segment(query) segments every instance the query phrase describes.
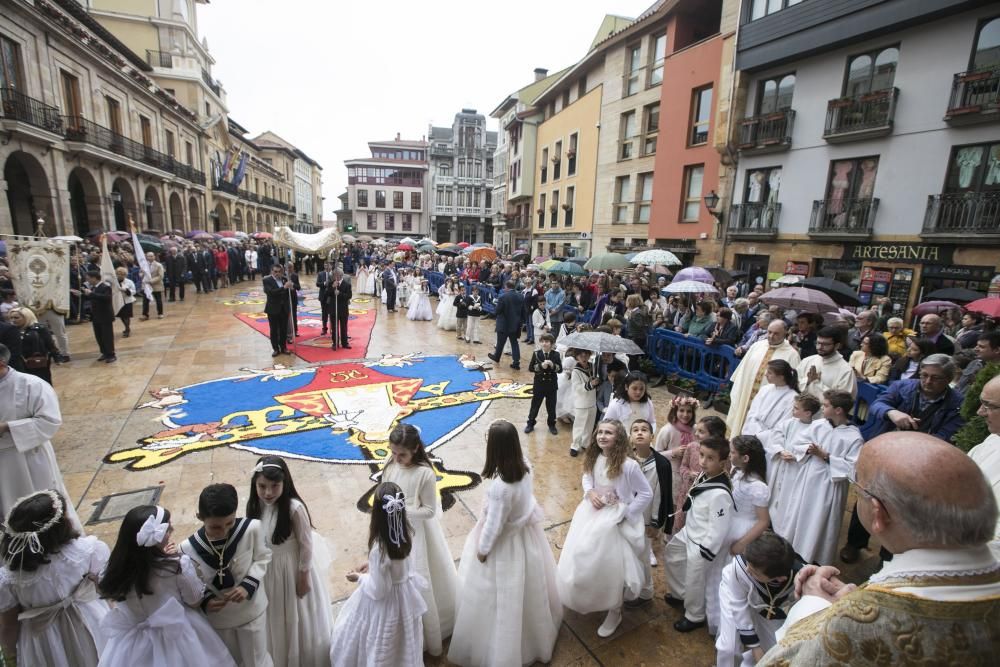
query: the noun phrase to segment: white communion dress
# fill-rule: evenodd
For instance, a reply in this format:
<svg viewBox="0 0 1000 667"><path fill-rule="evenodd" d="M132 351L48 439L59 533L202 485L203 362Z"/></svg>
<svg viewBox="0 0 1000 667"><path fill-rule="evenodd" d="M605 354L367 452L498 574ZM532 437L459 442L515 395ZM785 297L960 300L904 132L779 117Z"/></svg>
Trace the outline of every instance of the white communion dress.
<svg viewBox="0 0 1000 667"><path fill-rule="evenodd" d="M418 667L423 665L423 637L422 618L427 608L420 590L427 582L411 570L412 555L405 559L393 560L384 554L376 543L368 554L369 571L360 576L359 585L345 604L335 623L328 662L334 667Z"/></svg>
<svg viewBox="0 0 1000 667"><path fill-rule="evenodd" d="M325 577L331 560L325 540L312 529L305 506L296 499L291 499L292 535L279 545L273 544L273 535L278 516L276 505L263 505L261 520L267 545L272 550L272 558L263 581L268 601L267 625L269 650L275 667L328 667L332 620L331 605ZM296 579L298 572L309 570L310 592L300 599L296 593Z"/></svg>
<svg viewBox="0 0 1000 667"><path fill-rule="evenodd" d="M411 558L414 571L429 582L429 588L422 592L428 608L423 620L424 649L434 656L441 655L443 641L452 634L455 617L455 604L458 588L458 578L453 558L449 550L440 521L441 509L436 484L436 474L430 466L418 465L404 467L391 463L384 468L382 482L393 482L401 488L405 496L407 517L412 527L412 544Z"/></svg>
<svg viewBox="0 0 1000 667"><path fill-rule="evenodd" d="M155 571L149 583L152 594L140 597L133 591L104 618L101 627L107 642L99 663L101 667L172 667L178 665L208 665L223 667L235 667L236 663L225 645L204 615L194 609L202 602L205 586L198 575L193 561L183 554L177 562L179 573L163 569Z"/></svg>
<svg viewBox="0 0 1000 667"><path fill-rule="evenodd" d="M110 608L106 602L98 598L94 582L106 566L110 553L109 547L95 537L89 536L75 539L61 547L59 552L47 556L49 563L32 572L14 571L0 566L0 612L20 607L20 630L17 643L19 665L54 667L97 667L98 658L104 647L104 640L100 625Z"/></svg>
<svg viewBox="0 0 1000 667"><path fill-rule="evenodd" d="M426 282L418 287L410 297L407 312L407 319L415 321L431 321L433 318L433 313L430 302Z"/></svg>
<svg viewBox="0 0 1000 667"><path fill-rule="evenodd" d="M652 594L652 584L648 563L643 511L652 499L652 492L638 463L631 458L625 459L620 475L612 481L607 475L607 458L602 454L597 457L592 474L585 474L583 478L584 497L575 511L557 568L558 592L564 605L580 613L612 610L621 607L623 600L637 599L641 593ZM591 488L612 502L601 509L595 509L586 494Z"/></svg>
<svg viewBox="0 0 1000 667"><path fill-rule="evenodd" d="M356 292L359 294L373 294L373 283L371 288L369 288L369 275L370 277L369 269L362 264L358 269L356 274L357 284Z"/></svg>
<svg viewBox="0 0 1000 667"><path fill-rule="evenodd" d="M439 291L439 303L436 312L439 317L437 325L440 329L447 331L455 331L457 327L457 308L454 304L454 299L455 293L443 285Z"/></svg>
<svg viewBox="0 0 1000 667"><path fill-rule="evenodd" d="M497 478L490 485L482 516L466 540L459 569L460 591L457 603L456 620L448 655L448 661L463 666L496 665L520 665L550 661L562 619L563 611L556 584L556 563L543 530L541 509L533 496L532 476L530 472L519 481L509 484ZM488 554L485 563L478 560L478 553Z"/></svg>

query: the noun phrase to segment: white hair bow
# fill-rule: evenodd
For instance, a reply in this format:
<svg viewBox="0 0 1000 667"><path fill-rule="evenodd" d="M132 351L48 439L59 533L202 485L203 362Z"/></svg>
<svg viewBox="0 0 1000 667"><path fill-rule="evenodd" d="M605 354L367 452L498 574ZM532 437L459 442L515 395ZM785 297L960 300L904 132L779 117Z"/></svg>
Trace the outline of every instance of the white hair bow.
<svg viewBox="0 0 1000 667"><path fill-rule="evenodd" d="M282 469L282 465L271 463L266 464L262 462L258 462L253 469L253 473L261 473L266 468L275 468Z"/></svg>
<svg viewBox="0 0 1000 667"><path fill-rule="evenodd" d="M404 493L400 492L394 495L386 494L383 497L384 502L382 508L386 513L389 520L389 539L397 548L401 543L406 541L406 536L403 527L403 511L405 507Z"/></svg>
<svg viewBox="0 0 1000 667"><path fill-rule="evenodd" d="M170 527L169 522L163 522L165 512L162 507L157 506L155 515L149 515L136 535L137 544L142 547L152 547L157 546L162 543Z"/></svg>

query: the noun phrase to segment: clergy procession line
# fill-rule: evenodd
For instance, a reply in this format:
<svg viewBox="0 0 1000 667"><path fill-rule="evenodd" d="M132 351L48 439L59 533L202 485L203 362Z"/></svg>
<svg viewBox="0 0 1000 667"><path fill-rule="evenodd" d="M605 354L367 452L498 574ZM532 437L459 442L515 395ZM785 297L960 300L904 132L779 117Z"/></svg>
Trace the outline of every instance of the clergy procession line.
<svg viewBox="0 0 1000 667"><path fill-rule="evenodd" d="M521 371L519 341L532 344L533 395L523 432L532 434L544 402L549 432L572 421L569 454L580 461L582 493L556 563L533 490L534 472L514 423L496 419L486 431L482 476L490 481L484 507L456 566L445 539L434 471L418 428L399 422L389 436L391 455L372 499L367 559L345 575L359 585L333 621L326 579L330 558L282 457L264 455L255 465L242 518L235 486L211 483L198 497L198 532L175 542L167 507L137 506L123 520L113 550L84 532L63 483L50 441L62 422L50 376L16 370L10 349L0 344L0 507L5 518L0 546L0 644L6 664L59 666L204 664L275 665L420 665L426 653L462 665L511 665L551 661L565 607L580 614L603 613L599 637L615 635L627 611L653 602L652 567L664 564L667 604L684 612L672 627L681 634L708 628L719 664L901 664L916 640L927 658L985 664L1000 636L1000 576L997 500L1000 485L1000 376L1000 332L970 314L953 337L936 313L919 319L920 337L881 309L826 318L801 299L785 310L776 291L732 280L719 307L707 296L719 290L708 283L681 297L649 269L591 271L576 279L496 256L477 262L351 243L319 275L320 289L378 295L389 314L405 306L410 320L432 319L426 270L442 274L436 327L472 344L479 342L480 282L496 290L493 363L499 367L509 348L512 370ZM731 346L739 363L731 373L727 418L697 413L725 397L678 394L669 402L667 422L659 429L649 385L661 369L644 352L659 327L714 346ZM978 412L991 435L968 456L948 442L963 425L962 392L981 387ZM841 581L836 563L857 561L872 535L879 541L883 568L861 589ZM288 313L272 319L273 354L285 352ZM953 354L973 341L978 359L959 374ZM264 282L267 294L295 290L276 268ZM840 538L851 484L857 497L845 545ZM860 604L876 605L878 615L860 618L850 610ZM350 347L346 316L333 344ZM904 641L902 627L925 627ZM966 638L959 645L945 638L956 630ZM859 404L859 383L873 400Z"/></svg>

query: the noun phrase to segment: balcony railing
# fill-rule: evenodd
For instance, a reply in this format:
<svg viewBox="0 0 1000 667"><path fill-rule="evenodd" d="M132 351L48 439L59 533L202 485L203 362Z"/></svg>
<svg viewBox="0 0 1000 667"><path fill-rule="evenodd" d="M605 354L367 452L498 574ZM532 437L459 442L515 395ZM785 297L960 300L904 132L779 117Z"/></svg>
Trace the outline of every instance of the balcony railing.
<svg viewBox="0 0 1000 667"><path fill-rule="evenodd" d="M879 202L877 198L850 199L837 198L813 201L809 230L809 235L835 238L869 238L873 233L874 222Z"/></svg>
<svg viewBox="0 0 1000 667"><path fill-rule="evenodd" d="M147 63L151 66L169 69L173 68L173 54L166 52L146 49L146 55Z"/></svg>
<svg viewBox="0 0 1000 667"><path fill-rule="evenodd" d="M62 121L59 110L28 96L13 88L0 88L0 98L4 117L31 125L58 134L62 134Z"/></svg>
<svg viewBox="0 0 1000 667"><path fill-rule="evenodd" d="M80 116L63 116L62 120L65 130L65 140L86 143L165 172L171 173L197 184L205 184L203 172L178 162L171 156L128 138L109 129L94 123Z"/></svg>
<svg viewBox="0 0 1000 667"><path fill-rule="evenodd" d="M923 227L922 236L935 237L959 237L973 243L977 236L988 235L993 243L1000 234L1000 192L970 192L966 193L929 195Z"/></svg>
<svg viewBox="0 0 1000 667"><path fill-rule="evenodd" d="M221 97L221 88L218 83L214 80L212 78L208 71L204 69L201 69L202 78L205 84L214 92L216 96Z"/></svg>
<svg viewBox="0 0 1000 667"><path fill-rule="evenodd" d="M795 115L795 110L787 109L740 120L739 127L738 149L746 153L761 153L788 149L791 145L793 124Z"/></svg>
<svg viewBox="0 0 1000 667"><path fill-rule="evenodd" d="M945 120L953 123L976 122L1000 119L1000 66L988 69L958 73L954 75L951 94Z"/></svg>
<svg viewBox="0 0 1000 667"><path fill-rule="evenodd" d="M772 238L777 236L781 207L780 203L751 203L732 205L729 219L728 232L732 237L759 238Z"/></svg>
<svg viewBox="0 0 1000 667"><path fill-rule="evenodd" d="M824 138L829 142L849 141L889 134L892 130L895 108L899 92L898 88L889 88L853 97L833 99L828 102Z"/></svg>

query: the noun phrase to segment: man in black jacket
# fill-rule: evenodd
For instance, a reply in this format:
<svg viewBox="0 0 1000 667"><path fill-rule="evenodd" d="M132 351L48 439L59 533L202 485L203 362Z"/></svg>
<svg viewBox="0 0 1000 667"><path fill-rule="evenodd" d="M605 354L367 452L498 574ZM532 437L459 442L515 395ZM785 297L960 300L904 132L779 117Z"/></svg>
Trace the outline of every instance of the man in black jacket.
<svg viewBox="0 0 1000 667"><path fill-rule="evenodd" d="M320 335L326 335L328 331L328 321L332 320L326 297L327 288L332 284L332 268L330 262L326 262L322 270L318 273L317 278L316 285L319 291L318 299L321 305L322 330Z"/></svg>
<svg viewBox="0 0 1000 667"><path fill-rule="evenodd" d="M179 295L180 301L184 302L184 285L185 275L187 271L187 262L185 257L178 252L176 246L171 246L168 251L168 254L164 263L165 267L166 276L169 282L168 302L174 302L176 290L179 288Z"/></svg>
<svg viewBox="0 0 1000 667"><path fill-rule="evenodd" d="M329 310L333 320L331 327L332 342L331 349L335 350L339 347L350 349L348 333L349 306L352 296L351 280L345 278L342 270L338 269L333 272L333 278L330 286L327 290L326 296Z"/></svg>
<svg viewBox="0 0 1000 667"><path fill-rule="evenodd" d="M511 368L519 370L520 353L518 341L524 310L524 297L514 289L514 281L507 281L505 289L495 303L495 309L497 342L494 353L487 356L496 363L499 363L506 343L509 339L511 345L512 363Z"/></svg>
<svg viewBox="0 0 1000 667"><path fill-rule="evenodd" d="M20 329L16 326L0 319L0 345L6 346L10 352L9 366L21 372L25 371L22 349L22 342Z"/></svg>
<svg viewBox="0 0 1000 667"><path fill-rule="evenodd" d="M213 287L215 278L215 259L212 250L206 245L201 248L198 252L199 258L199 262L203 268L202 275L202 291L206 293L214 291Z"/></svg>
<svg viewBox="0 0 1000 667"><path fill-rule="evenodd" d="M184 254L187 268L192 274L192 281L196 288L196 293L200 293L202 285L202 277L203 267L201 261L200 254L195 247L189 247Z"/></svg>
<svg viewBox="0 0 1000 667"><path fill-rule="evenodd" d="M271 270L271 274L263 279L263 286L266 296L265 312L268 316L269 330L273 357L282 354L288 354L287 344L291 314L291 301L294 297L294 284L284 279L284 271L280 264L275 264Z"/></svg>
<svg viewBox="0 0 1000 667"><path fill-rule="evenodd" d="M101 272L96 270L90 270L87 274L88 287L83 288L83 296L91 302L91 320L95 338L102 354L97 360L111 363L116 361L113 324L116 316L112 303L111 285L102 279Z"/></svg>

